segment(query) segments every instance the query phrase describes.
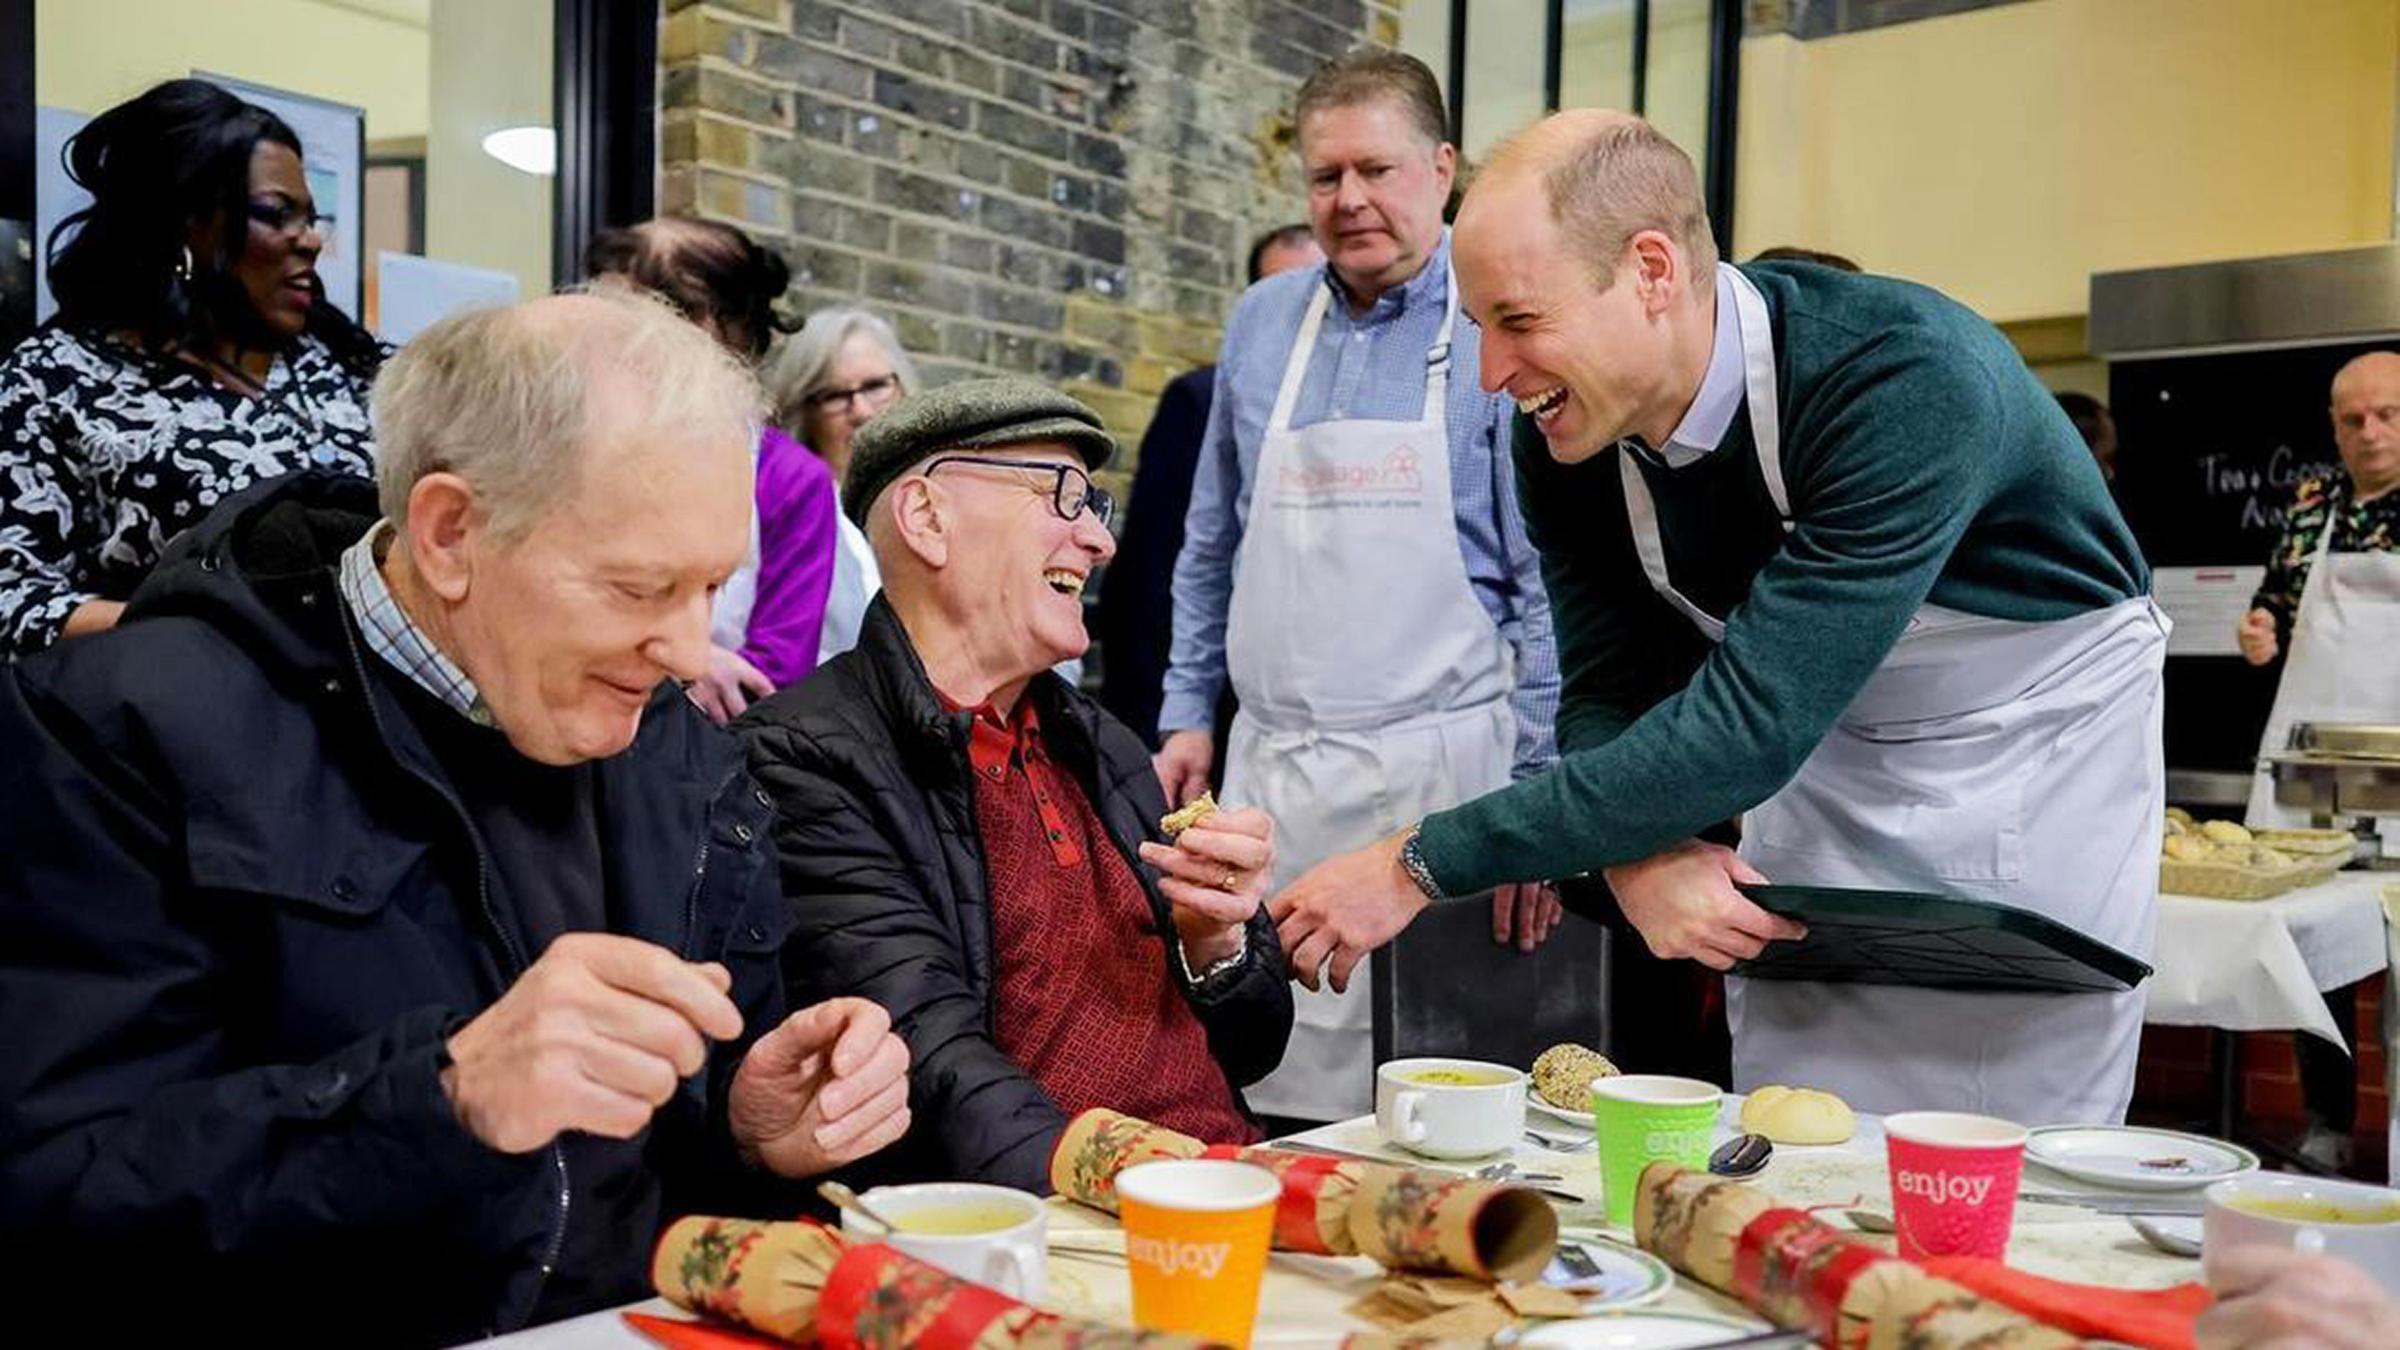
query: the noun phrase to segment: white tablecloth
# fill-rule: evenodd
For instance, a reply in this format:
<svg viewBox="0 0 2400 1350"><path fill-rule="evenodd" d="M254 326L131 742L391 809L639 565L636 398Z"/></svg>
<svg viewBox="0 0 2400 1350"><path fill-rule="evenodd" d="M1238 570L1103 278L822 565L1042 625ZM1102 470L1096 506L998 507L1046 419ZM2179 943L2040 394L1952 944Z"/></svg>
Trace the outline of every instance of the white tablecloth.
<svg viewBox="0 0 2400 1350"><path fill-rule="evenodd" d="M2130 1288L2160 1287L2200 1279L2198 1260L2165 1256L2144 1243L2125 1221L2070 1206L2019 1204L2008 1257L2011 1264L2036 1274L2084 1283ZM1269 1261L1253 1345L1332 1350L1353 1332L1375 1329L1346 1310L1381 1281L1381 1269L1364 1258L1321 1258L1278 1253ZM1843 1146L1779 1147L1756 1185L1796 1206L1859 1206L1891 1212L1881 1120L1862 1115L1858 1134ZM1062 1311L1130 1324L1130 1284L1122 1258L1054 1249L1050 1259L1050 1305ZM618 1308L481 1343L498 1350L655 1350L655 1344L632 1330ZM1590 1197L1588 1205L1560 1207L1561 1225L1571 1232L1597 1232L1604 1223L1595 1152L1558 1153L1526 1144L1514 1156L1521 1167L1560 1175L1562 1189ZM1422 1162L1383 1145L1371 1118L1358 1118L1294 1136L1301 1141L1381 1156L1400 1163ZM1680 1277L1655 1307L1717 1316L1764 1331L1737 1303ZM1054 1199L1051 1231L1116 1228L1111 1216ZM2029 1166L2025 1186L2050 1191L2089 1189ZM1728 1096L1718 1138L1731 1137L1740 1099ZM1578 1133L1537 1113L1528 1120L1546 1133ZM684 1317L662 1301L652 1300L634 1310ZM1826 1219L1840 1227L1847 1222L1830 1212ZM1891 1238L1870 1238L1888 1248Z"/></svg>
<svg viewBox="0 0 2400 1350"><path fill-rule="evenodd" d="M2386 969L2384 919L2379 897L2382 886L2396 878L2391 872L2343 871L2330 881L2265 901L2225 901L2161 894L2159 904L2153 978L2148 982L2145 1020L2155 1024L2205 1026L2236 1030L2304 1029L2348 1049L2350 1040L2334 1023L2319 995Z"/></svg>

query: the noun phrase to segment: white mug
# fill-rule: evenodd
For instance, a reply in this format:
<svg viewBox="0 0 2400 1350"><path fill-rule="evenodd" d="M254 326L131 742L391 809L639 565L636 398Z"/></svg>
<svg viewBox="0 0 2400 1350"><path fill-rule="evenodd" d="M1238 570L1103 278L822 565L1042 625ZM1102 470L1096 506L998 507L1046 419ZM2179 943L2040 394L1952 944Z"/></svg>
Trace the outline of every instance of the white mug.
<svg viewBox="0 0 2400 1350"><path fill-rule="evenodd" d="M2235 1247L2260 1245L2332 1255L2358 1266L2378 1281L2386 1292L2400 1297L2400 1191L2359 1183L2294 1174L2255 1172L2213 1184L2205 1190L2202 1267L2212 1286L2215 1282L2216 1260ZM2307 1210L2319 1207L2371 1219L2364 1222L2306 1215ZM2283 1205L2295 1211L2291 1214L2265 1214L2241 1206L2245 1202Z"/></svg>
<svg viewBox="0 0 2400 1350"><path fill-rule="evenodd" d="M1464 1159L1511 1152L1524 1133L1527 1081L1524 1072L1504 1065L1471 1060L1427 1057L1390 1061L1377 1068L1376 1121L1383 1138L1397 1146L1434 1159ZM1455 1082L1428 1081L1428 1076L1453 1075L1477 1081Z"/></svg>
<svg viewBox="0 0 2400 1350"><path fill-rule="evenodd" d="M867 1208L899 1225L901 1230L886 1235L851 1210L842 1211L844 1234L864 1241L879 1241L969 1281L992 1287L1022 1302L1039 1304L1046 1296L1046 1205L1028 1192L991 1184L936 1182L873 1188L860 1197ZM988 1211L1009 1217L1006 1223L969 1233L908 1232L910 1216Z"/></svg>

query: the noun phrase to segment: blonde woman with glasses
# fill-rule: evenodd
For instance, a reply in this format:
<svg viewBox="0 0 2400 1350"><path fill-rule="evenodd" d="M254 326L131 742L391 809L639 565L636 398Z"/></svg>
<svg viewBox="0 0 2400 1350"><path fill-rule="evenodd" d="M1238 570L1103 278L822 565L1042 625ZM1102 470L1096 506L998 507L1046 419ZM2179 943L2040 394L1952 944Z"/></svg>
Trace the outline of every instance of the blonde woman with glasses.
<svg viewBox="0 0 2400 1350"><path fill-rule="evenodd" d="M766 371L765 381L776 408L776 421L823 460L838 482L846 479L853 437L861 426L909 393L922 389L914 366L887 322L857 308L829 308L811 314L800 331L786 340ZM865 536L846 518L838 520L835 572L827 602L819 656L820 663L855 646L867 604L880 588L880 577Z"/></svg>

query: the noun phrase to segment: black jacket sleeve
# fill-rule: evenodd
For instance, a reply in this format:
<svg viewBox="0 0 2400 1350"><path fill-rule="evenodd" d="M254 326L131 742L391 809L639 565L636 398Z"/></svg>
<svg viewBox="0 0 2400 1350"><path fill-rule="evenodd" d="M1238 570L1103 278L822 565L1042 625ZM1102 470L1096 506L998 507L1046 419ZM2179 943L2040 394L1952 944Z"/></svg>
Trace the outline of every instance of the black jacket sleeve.
<svg viewBox="0 0 2400 1350"><path fill-rule="evenodd" d="M993 1041L986 1002L973 990L958 937L924 895L924 880L911 869L901 828L883 809L896 785L873 783L791 729L769 723L747 728L753 772L777 803L776 840L784 894L796 923L785 951L786 986L796 1004L848 993L883 1004L910 1052L912 1134L886 1161L888 1165L1048 1192L1048 1156L1065 1123L1064 1113Z"/></svg>
<svg viewBox="0 0 2400 1350"><path fill-rule="evenodd" d="M484 1147L457 1120L438 1082L446 1033L461 1010L424 1006L312 1063L245 1064L233 1010L244 997L237 934L183 878L174 802L82 723L11 672L0 671L0 854L12 860L0 873L0 1025L8 1028L9 1053L0 1056L0 1230L7 1246L94 1252L164 1251L262 1261L305 1251L331 1228L441 1228L463 1246L491 1242L495 1261L522 1233L471 1216L508 1209L551 1183L543 1155L507 1156Z"/></svg>

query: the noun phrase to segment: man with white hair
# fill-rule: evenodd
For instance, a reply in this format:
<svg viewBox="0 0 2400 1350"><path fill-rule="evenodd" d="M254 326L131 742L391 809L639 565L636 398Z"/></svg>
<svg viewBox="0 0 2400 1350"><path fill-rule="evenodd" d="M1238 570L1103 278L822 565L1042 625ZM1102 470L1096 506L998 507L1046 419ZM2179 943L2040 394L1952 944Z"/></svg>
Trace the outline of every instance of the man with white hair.
<svg viewBox="0 0 2400 1350"><path fill-rule="evenodd" d="M742 556L759 396L751 379L702 332L650 300L577 294L445 320L393 358L376 386L380 486L312 473L259 484L178 540L116 629L0 672L0 1021L0 1248L21 1286L89 1312L127 1293L198 1326L247 1318L400 1344L446 1343L640 1297L651 1234L678 1210L791 1212L799 1193L785 1184L876 1150L906 1130L905 1051L873 1004L835 1000L788 1015L776 955L789 924L765 846L769 810L732 739L711 727L676 686L706 668L710 594Z"/></svg>
<svg viewBox="0 0 2400 1350"><path fill-rule="evenodd" d="M1261 810L1219 812L1165 840L1165 801L1141 739L1051 669L1085 650L1082 584L1113 552L1110 498L1090 481L1115 448L1096 413L1072 398L1021 378L957 382L901 401L860 431L845 487L845 509L874 542L886 589L868 608L859 645L741 719L756 773L777 800L781 873L797 919L786 968L797 989L868 996L889 1009L911 1048L914 1132L871 1166L898 1180L975 1179L1046 1192L1051 1154L1069 1117L1107 1106L1218 1143L1258 1138L1238 1091L1276 1066L1292 1024L1292 992L1261 903L1274 858L1271 821Z"/></svg>

